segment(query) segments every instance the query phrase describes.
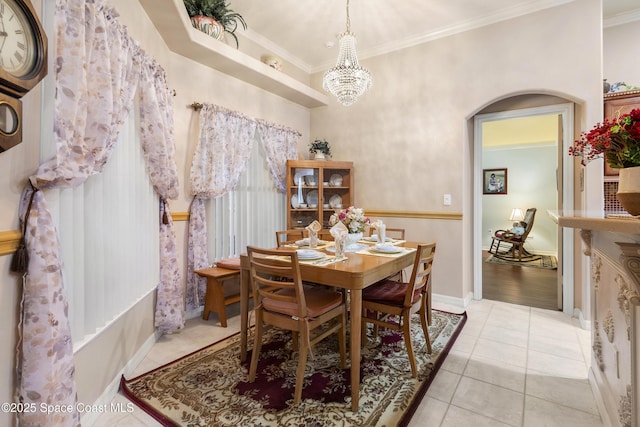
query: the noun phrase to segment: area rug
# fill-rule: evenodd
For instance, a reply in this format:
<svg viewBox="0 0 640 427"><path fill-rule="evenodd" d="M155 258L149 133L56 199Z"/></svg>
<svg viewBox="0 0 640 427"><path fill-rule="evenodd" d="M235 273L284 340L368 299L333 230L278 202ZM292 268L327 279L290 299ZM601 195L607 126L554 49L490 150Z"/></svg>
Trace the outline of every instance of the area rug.
<svg viewBox="0 0 640 427"><path fill-rule="evenodd" d="M543 255L535 255L532 257L527 258L523 258L523 261L515 261L508 259L491 255L484 261L488 263L510 265L524 267L530 267L548 269L557 269L557 259L555 256Z"/></svg>
<svg viewBox="0 0 640 427"><path fill-rule="evenodd" d="M301 404L292 406L298 352L291 352L291 334L275 329L267 330L261 352L257 377L254 383L248 383L248 362L239 363L240 343L238 334L199 350L161 367L129 380L122 377L121 388L124 394L163 425L196 427L209 426L406 426L466 321L466 313L456 314L433 310L432 324L429 328L433 353L428 355L418 316L412 319L412 334L419 375L412 379L409 362L400 332L381 329L377 338L370 333L362 350L360 407L357 413L351 412L350 383L350 370L340 368L337 340L329 338L313 347L314 358L309 360Z"/></svg>

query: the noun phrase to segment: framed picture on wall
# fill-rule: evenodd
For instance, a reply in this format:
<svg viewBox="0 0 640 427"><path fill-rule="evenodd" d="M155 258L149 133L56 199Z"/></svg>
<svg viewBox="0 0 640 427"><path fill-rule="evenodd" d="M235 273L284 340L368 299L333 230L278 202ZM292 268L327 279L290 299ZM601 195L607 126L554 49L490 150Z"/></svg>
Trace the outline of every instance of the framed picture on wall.
<svg viewBox="0 0 640 427"><path fill-rule="evenodd" d="M507 171L506 167L501 169L483 169L483 194L507 194Z"/></svg>

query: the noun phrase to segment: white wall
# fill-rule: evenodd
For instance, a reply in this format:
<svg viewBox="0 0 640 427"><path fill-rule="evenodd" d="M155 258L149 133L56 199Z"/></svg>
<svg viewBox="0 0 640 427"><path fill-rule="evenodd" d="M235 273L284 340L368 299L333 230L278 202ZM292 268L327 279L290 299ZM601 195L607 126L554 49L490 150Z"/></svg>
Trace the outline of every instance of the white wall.
<svg viewBox="0 0 640 427"><path fill-rule="evenodd" d="M373 74L373 88L352 106L345 108L333 103L327 107L314 109L312 113L312 137L320 136L330 141L335 159L353 159L355 163L356 204L366 209L404 211L462 213L462 221L440 220L408 220L393 218L394 225L404 225L415 240L438 241L438 253L434 267L434 293L461 301L473 291L473 255L472 238L473 198L473 129L469 122L479 111L498 100L526 93L554 94L585 106L577 109L578 120L589 124L598 121L601 113L601 34L593 28L600 28L601 10L599 0L585 0L567 4L378 57L359 61ZM452 194L452 206L443 206L443 193ZM322 72L312 78L314 86L321 87Z"/></svg>
<svg viewBox="0 0 640 427"><path fill-rule="evenodd" d="M483 249L488 249L491 243L490 230L494 232L499 229L510 229L513 221L508 220L513 208L537 208L534 224L526 243L525 248L531 253L557 255L557 224L546 214L547 210L557 210L556 172L557 164L557 145L545 145L541 146L516 146L510 149L484 149L483 154L483 169L507 168L507 195L488 194L482 196L483 210L482 232L483 240Z"/></svg>
<svg viewBox="0 0 640 427"><path fill-rule="evenodd" d="M640 22L634 22L623 25L608 28L604 30L603 49L604 62L603 65L603 74L609 83L621 82L640 87L640 46L637 41L640 40Z"/></svg>

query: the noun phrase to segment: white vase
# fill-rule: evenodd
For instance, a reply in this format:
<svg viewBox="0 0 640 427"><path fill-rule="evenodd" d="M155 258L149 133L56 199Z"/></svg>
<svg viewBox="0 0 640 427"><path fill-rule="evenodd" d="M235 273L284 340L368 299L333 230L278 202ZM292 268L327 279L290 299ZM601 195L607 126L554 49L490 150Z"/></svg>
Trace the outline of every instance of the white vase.
<svg viewBox="0 0 640 427"><path fill-rule="evenodd" d="M320 151L316 151L314 155L314 159L317 160L325 160L326 158L324 153Z"/></svg>
<svg viewBox="0 0 640 427"><path fill-rule="evenodd" d="M346 248L352 247L356 245L363 237L363 232L358 232L360 233L349 233L347 234L346 243Z"/></svg>
<svg viewBox="0 0 640 427"><path fill-rule="evenodd" d="M640 166L625 168L620 169L617 197L624 209L630 214L635 216L640 215Z"/></svg>

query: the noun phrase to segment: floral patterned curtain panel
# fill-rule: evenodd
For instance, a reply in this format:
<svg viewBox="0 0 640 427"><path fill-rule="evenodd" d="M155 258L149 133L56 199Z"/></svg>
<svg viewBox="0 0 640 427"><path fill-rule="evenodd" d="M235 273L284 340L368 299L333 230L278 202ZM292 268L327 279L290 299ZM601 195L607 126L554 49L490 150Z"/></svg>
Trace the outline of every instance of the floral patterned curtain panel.
<svg viewBox="0 0 640 427"><path fill-rule="evenodd" d="M155 325L162 333L169 333L184 328L184 289L181 283L175 233L167 199L177 199L179 182L175 157L175 139L173 133L173 105L164 70L152 59L145 55L146 60L142 63L139 87L140 122L141 128L141 142L146 161L148 174L154 188L161 198L160 215L160 281L158 285L155 318Z"/></svg>
<svg viewBox="0 0 640 427"><path fill-rule="evenodd" d="M257 132L266 154L269 168L280 191L285 191L286 159L297 159L297 142L300 134L295 130L264 121L247 117L240 113L228 110L220 106L204 103L199 114L200 132L190 171L191 191L194 196L190 211L188 246L186 305L188 310L197 309L201 304L206 286L206 279L195 274L194 270L208 267L207 238L205 203L207 199L221 196L236 187L242 173L246 169L251 152L251 143Z"/></svg>
<svg viewBox="0 0 640 427"><path fill-rule="evenodd" d="M258 126L258 130L263 149L265 150L268 166L277 188L281 192L286 192L286 161L298 159L297 144L300 134L288 128L280 127L261 121Z"/></svg>
<svg viewBox="0 0 640 427"><path fill-rule="evenodd" d="M26 223L25 237L29 260L24 282L21 339L17 357L18 382L17 399L35 410L18 413L19 425L42 426L80 426L80 414L76 411L47 414L41 411L41 404L54 404L76 408L76 392L74 374L73 347L67 314L68 306L62 271L57 233L46 203L44 189L78 186L93 174L100 173L108 160L124 119L128 114L138 87L143 128L142 139L149 172L154 186L162 198L161 213L165 221L161 221L161 265L168 263L161 272L162 283L158 286L161 320L155 319L159 330L168 331L183 328L183 293L178 290L179 276L172 223L165 199L177 197L177 168L175 163L171 116L171 104L163 72L128 36L124 27L117 23L115 11L104 6L101 0L56 0L55 22L56 26L56 88L54 130L57 156L41 165L36 175L30 178L33 188L26 189L21 206L21 217ZM29 212L24 206L33 197Z"/></svg>

